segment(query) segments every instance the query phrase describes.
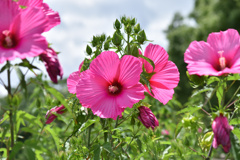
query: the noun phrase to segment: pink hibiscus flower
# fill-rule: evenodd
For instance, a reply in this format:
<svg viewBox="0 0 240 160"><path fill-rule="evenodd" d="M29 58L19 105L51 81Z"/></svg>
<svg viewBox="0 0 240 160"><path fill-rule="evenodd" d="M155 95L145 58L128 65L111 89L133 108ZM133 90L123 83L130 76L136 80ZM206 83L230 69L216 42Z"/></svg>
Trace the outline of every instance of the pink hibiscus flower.
<svg viewBox="0 0 240 160"><path fill-rule="evenodd" d="M233 130L233 126L230 126L226 117L224 117L221 113L220 116L215 118L212 124L213 133L214 133L213 143L213 147L216 148L221 144L223 148L224 152L228 153L231 147L230 134L231 130Z"/></svg>
<svg viewBox="0 0 240 160"><path fill-rule="evenodd" d="M79 79L80 81L80 74L82 73L80 73L82 65L83 65L84 61L80 64L79 69L80 70L72 73L71 73L67 80L67 84L68 90L70 93L75 94L76 92L76 84L77 86Z"/></svg>
<svg viewBox="0 0 240 160"><path fill-rule="evenodd" d="M45 38L41 34L45 29L47 27L48 23L46 16L41 9L36 8L32 8L20 9L16 2L9 0L1 0L0 3L1 8L0 13L0 64L8 60L12 60L17 57L23 59L27 57L34 57L39 55L44 52L48 48L48 44Z"/></svg>
<svg viewBox="0 0 240 160"><path fill-rule="evenodd" d="M144 98L144 89L143 85L139 82L142 69L141 61L137 58L129 55L125 55L121 60L115 52L109 51L103 52L92 61L90 65L90 69L85 71L81 73L81 77L77 84L76 91L76 95L80 102L83 106L87 106L91 109L94 114L102 118L110 118L115 119L120 116L126 107L131 107L140 100Z"/></svg>
<svg viewBox="0 0 240 160"><path fill-rule="evenodd" d="M224 74L233 73L240 73L240 41L239 34L236 30L232 29L227 29L229 30L209 34L208 39L207 37L207 42L201 41L193 41L189 46L184 55L184 60L188 65L187 67L189 74L195 74L200 76L205 75L220 76Z"/></svg>
<svg viewBox="0 0 240 160"><path fill-rule="evenodd" d="M63 72L63 70L61 65L58 59L57 54L52 48L48 48L47 50L40 55L40 57L45 65L46 67L46 69L51 79L54 83L58 83L57 76L60 76L62 80Z"/></svg>
<svg viewBox="0 0 240 160"><path fill-rule="evenodd" d="M150 75L149 79L151 90L154 95L153 96L146 85L145 84L145 88L150 95L164 104L166 104L172 97L174 93L174 88L178 85L179 79L179 74L178 69L174 63L170 61L168 61L168 55L166 51L162 47L158 45L154 45L150 43L146 48L144 54L144 56L150 59L154 62L155 66L155 67L154 71L153 68L151 64L145 60L141 59L143 63L144 67L146 71Z"/></svg>
<svg viewBox="0 0 240 160"><path fill-rule="evenodd" d="M60 24L61 20L60 22L60 17L58 12L54 11L50 8L49 8L48 4L44 3L43 4L43 0L19 0L17 3L22 6L27 7L38 7L42 9L46 16L48 23L48 24L44 31L48 31L55 26L59 24Z"/></svg>

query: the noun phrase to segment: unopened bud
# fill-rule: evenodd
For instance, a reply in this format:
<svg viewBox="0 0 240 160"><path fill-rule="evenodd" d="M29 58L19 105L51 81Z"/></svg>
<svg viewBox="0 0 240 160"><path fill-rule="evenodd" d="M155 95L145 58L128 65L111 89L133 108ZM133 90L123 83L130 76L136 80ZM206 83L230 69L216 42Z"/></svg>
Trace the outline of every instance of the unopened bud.
<svg viewBox="0 0 240 160"><path fill-rule="evenodd" d="M119 46L121 45L121 39L122 41L121 37L117 31L116 31L113 36L112 41L114 45Z"/></svg>
<svg viewBox="0 0 240 160"><path fill-rule="evenodd" d="M139 22L136 26L135 24L134 31L136 33L138 33L140 30L140 26Z"/></svg>
<svg viewBox="0 0 240 160"><path fill-rule="evenodd" d="M117 18L114 24L115 29L119 30L120 28L121 30L121 24Z"/></svg>
<svg viewBox="0 0 240 160"><path fill-rule="evenodd" d="M144 30L143 30L141 31L140 31L137 37L137 41L141 44L143 44L146 39L146 35Z"/></svg>

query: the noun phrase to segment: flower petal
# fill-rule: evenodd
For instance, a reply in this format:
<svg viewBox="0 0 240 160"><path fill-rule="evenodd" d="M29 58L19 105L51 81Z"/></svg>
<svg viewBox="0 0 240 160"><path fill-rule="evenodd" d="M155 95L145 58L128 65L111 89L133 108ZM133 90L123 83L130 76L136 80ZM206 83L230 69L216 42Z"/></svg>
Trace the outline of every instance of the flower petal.
<svg viewBox="0 0 240 160"><path fill-rule="evenodd" d="M124 88L130 87L138 83L140 79L140 75L142 71L142 65L139 59L135 57L128 55L124 55L120 62L119 70L119 75L118 82L122 84Z"/></svg>
<svg viewBox="0 0 240 160"><path fill-rule="evenodd" d="M78 71L71 73L67 80L67 84L68 90L70 93L75 94L76 92L76 85L77 85L80 78L80 72Z"/></svg>
<svg viewBox="0 0 240 160"><path fill-rule="evenodd" d="M146 48L144 54L144 56L150 59L154 62L155 66L154 72L158 72L159 71L165 66L168 61L168 55L164 48L158 45L154 45L150 43ZM144 67L148 73L151 73L153 70L153 68L151 64L145 60L143 60L144 66Z"/></svg>
<svg viewBox="0 0 240 160"><path fill-rule="evenodd" d="M223 51L222 56L225 57L227 62L234 60L233 58L236 52L239 48L239 44L240 40L238 31L234 29L227 29L229 30L218 32L216 32L209 34L207 41L214 50L216 52Z"/></svg>
<svg viewBox="0 0 240 160"><path fill-rule="evenodd" d="M103 52L99 55L91 62L90 66L90 70L95 74L103 78L108 82L111 83L115 80L116 76L118 73L118 69L119 63L120 61L118 55L114 52L110 51L106 51L104 52Z"/></svg>
<svg viewBox="0 0 240 160"><path fill-rule="evenodd" d="M170 61L166 62L168 63L162 68L163 69L153 75L149 81L151 86L154 86L158 88L167 89L171 89L175 88L178 84L179 80L179 74L178 69L174 63Z"/></svg>
<svg viewBox="0 0 240 160"><path fill-rule="evenodd" d="M144 99L145 95L144 97L144 90L145 92L144 86L140 83L138 82L137 84L129 88L123 88L123 91L122 89L121 94L116 97L117 105L121 108L125 108L127 107L132 108L133 104L137 103L141 100Z"/></svg>

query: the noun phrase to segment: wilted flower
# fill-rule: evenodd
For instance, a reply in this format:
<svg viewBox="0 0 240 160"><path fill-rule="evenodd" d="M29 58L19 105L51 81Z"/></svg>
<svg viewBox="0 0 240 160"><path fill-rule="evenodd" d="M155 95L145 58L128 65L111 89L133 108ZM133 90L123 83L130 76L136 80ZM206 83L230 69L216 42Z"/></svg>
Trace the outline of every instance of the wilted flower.
<svg viewBox="0 0 240 160"><path fill-rule="evenodd" d="M201 41L193 41L189 46L184 55L184 61L189 64L187 67L189 74L196 74L200 76L205 75L220 76L224 74L233 73L240 73L240 42L239 44L240 39L238 31L233 29L227 29L229 30L209 34L208 39L207 37L207 42Z"/></svg>
<svg viewBox="0 0 240 160"><path fill-rule="evenodd" d="M54 83L58 83L57 76L60 76L62 79L63 74L63 70L61 65L59 61L56 53L52 48L47 48L49 49L45 49L47 50L41 54L40 57L45 65L47 71L51 79Z"/></svg>
<svg viewBox="0 0 240 160"><path fill-rule="evenodd" d="M45 118L47 119L46 124L48 124L52 122L56 117L57 119L57 115L55 114L63 114L64 112L65 107L63 105L59 107L57 107L57 106L47 111Z"/></svg>
<svg viewBox="0 0 240 160"><path fill-rule="evenodd" d="M221 144L223 148L224 152L228 153L231 147L230 134L231 130L233 130L233 126L230 126L226 117L224 117L221 113L220 116L215 118L212 124L212 127L214 135L213 143L213 147L216 148Z"/></svg>
<svg viewBox="0 0 240 160"><path fill-rule="evenodd" d="M144 89L143 85L139 81L142 70L142 66L140 61L138 58L128 55L123 56L120 60L116 53L111 51L105 51L99 55L92 61L88 70L82 72L76 88L76 95L82 105L91 109L94 114L102 118L110 118L115 119L120 116L126 107L131 107L140 100L144 98Z"/></svg>
<svg viewBox="0 0 240 160"><path fill-rule="evenodd" d="M48 26L49 25L45 14L42 9L35 7L28 7L24 9L19 8L18 4L11 0L0 0L0 4L1 8L0 13L0 64L8 60L12 60L17 57L23 59L27 57L34 57L39 55L47 49L48 44L45 38L41 35Z"/></svg>
<svg viewBox="0 0 240 160"><path fill-rule="evenodd" d="M179 79L179 74L178 69L174 63L170 61L168 61L168 55L166 51L162 47L158 45L154 45L150 43L146 48L144 54L144 56L150 59L154 62L155 66L155 67L154 71L152 65L148 62L146 60L142 59L146 72L150 74L151 75L149 79L151 90L154 95L152 95L147 86L146 84L145 87L148 93L156 99L165 104L171 99L174 93L174 88L178 85Z"/></svg>
<svg viewBox="0 0 240 160"><path fill-rule="evenodd" d="M159 126L159 123L157 119L150 109L148 107L142 106L138 108L139 112L139 114L138 118L146 128L152 127L151 128L154 130L155 127Z"/></svg>

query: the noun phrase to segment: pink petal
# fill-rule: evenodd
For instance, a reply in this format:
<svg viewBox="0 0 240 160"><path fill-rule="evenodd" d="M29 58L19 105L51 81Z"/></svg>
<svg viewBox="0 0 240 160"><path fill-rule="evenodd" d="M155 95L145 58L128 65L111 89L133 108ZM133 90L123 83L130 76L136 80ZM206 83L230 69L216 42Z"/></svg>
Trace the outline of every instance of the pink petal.
<svg viewBox="0 0 240 160"><path fill-rule="evenodd" d="M35 8L37 7L31 8L33 7L27 7L26 9L22 10L21 14L17 17L16 18L13 23L12 30L17 35L18 39L20 39L26 36L32 35L35 34L40 34L44 31L48 24L48 22L46 16L41 9L42 8Z"/></svg>
<svg viewBox="0 0 240 160"><path fill-rule="evenodd" d="M108 93L107 89L108 87L108 82L103 78L95 74L89 70L85 70L87 71L81 72L81 77L76 87L76 95L80 102L83 106L89 106L91 107L95 105L101 101L105 101L104 99L109 96Z"/></svg>
<svg viewBox="0 0 240 160"><path fill-rule="evenodd" d="M43 0L19 0L18 3L20 5L28 7L28 6L35 7L41 7L41 6L43 2Z"/></svg>
<svg viewBox="0 0 240 160"><path fill-rule="evenodd" d="M117 117L122 115L122 111L123 112L125 108L122 108L118 107L117 102L116 104L116 99L112 97L107 97L107 95L103 101L100 101L91 107L91 109L94 115L96 115L102 118L111 118L115 120L116 120Z"/></svg>
<svg viewBox="0 0 240 160"><path fill-rule="evenodd" d="M122 84L124 88L130 87L138 83L140 79L140 75L142 71L142 65L139 59L135 57L128 55L124 55L120 62L119 71L119 75L118 82Z"/></svg>
<svg viewBox="0 0 240 160"><path fill-rule="evenodd" d="M45 32L48 31L55 26L60 24L60 17L58 13L58 12L53 11L46 3L43 3L42 6L43 11L47 16L49 25L48 23L47 28L45 28L44 32L45 30Z"/></svg>
<svg viewBox="0 0 240 160"><path fill-rule="evenodd" d="M111 83L115 80L116 76L119 72L118 69L119 63L120 61L118 56L115 52L109 51L104 51L106 52L102 52L99 56L98 54L97 58L92 61L90 65L90 70L96 74L104 78L107 82Z"/></svg>
<svg viewBox="0 0 240 160"><path fill-rule="evenodd" d="M145 57L147 57L153 61L155 65L155 69L154 72L157 72L161 70L165 65L168 61L168 55L166 51L165 52L164 48L158 45L154 45L150 43L146 48L144 54ZM144 67L148 73L151 73L153 69L152 65L145 60L143 60L144 66Z"/></svg>
<svg viewBox="0 0 240 160"><path fill-rule="evenodd" d="M0 34L2 34L2 31L7 30L9 30L11 24L14 19L19 13L18 6L15 2L8 0L0 0L0 4L1 8L0 13L0 23L1 21L0 30Z"/></svg>
<svg viewBox="0 0 240 160"><path fill-rule="evenodd" d="M76 86L80 78L80 72L78 71L71 73L67 80L67 84L68 90L70 93L75 94L76 92Z"/></svg>
<svg viewBox="0 0 240 160"><path fill-rule="evenodd" d="M213 67L210 63L204 62L196 62L194 63L188 64L187 69L190 75L195 74L200 76L204 75L208 75L217 76L219 75L219 72L213 68Z"/></svg>
<svg viewBox="0 0 240 160"><path fill-rule="evenodd" d="M227 30L209 34L207 41L216 53L219 51L223 51L223 55L221 56L225 57L227 62L234 60L233 58L236 52L239 48L239 41L240 43L239 35L238 31L234 29L229 29Z"/></svg>
<svg viewBox="0 0 240 160"><path fill-rule="evenodd" d="M152 89L152 93L153 91L154 96L150 93L147 86L145 86L145 88L150 95L154 97L154 98L158 100L165 105L165 103L166 105L168 101L172 99L174 93L174 89L170 89L158 88L153 86Z"/></svg>
<svg viewBox="0 0 240 160"><path fill-rule="evenodd" d="M150 85L158 88L167 89L171 89L175 88L178 84L179 80L179 74L178 69L174 63L170 61L166 62L168 63L162 68L163 69L153 75L150 80Z"/></svg>
<svg viewBox="0 0 240 160"><path fill-rule="evenodd" d="M122 108L124 108L128 107L132 108L133 104L134 104L138 102L143 99L144 99L145 95L144 97L144 90L145 92L144 86L140 83L138 82L137 84L129 88L123 88L121 94L116 97L117 105Z"/></svg>

